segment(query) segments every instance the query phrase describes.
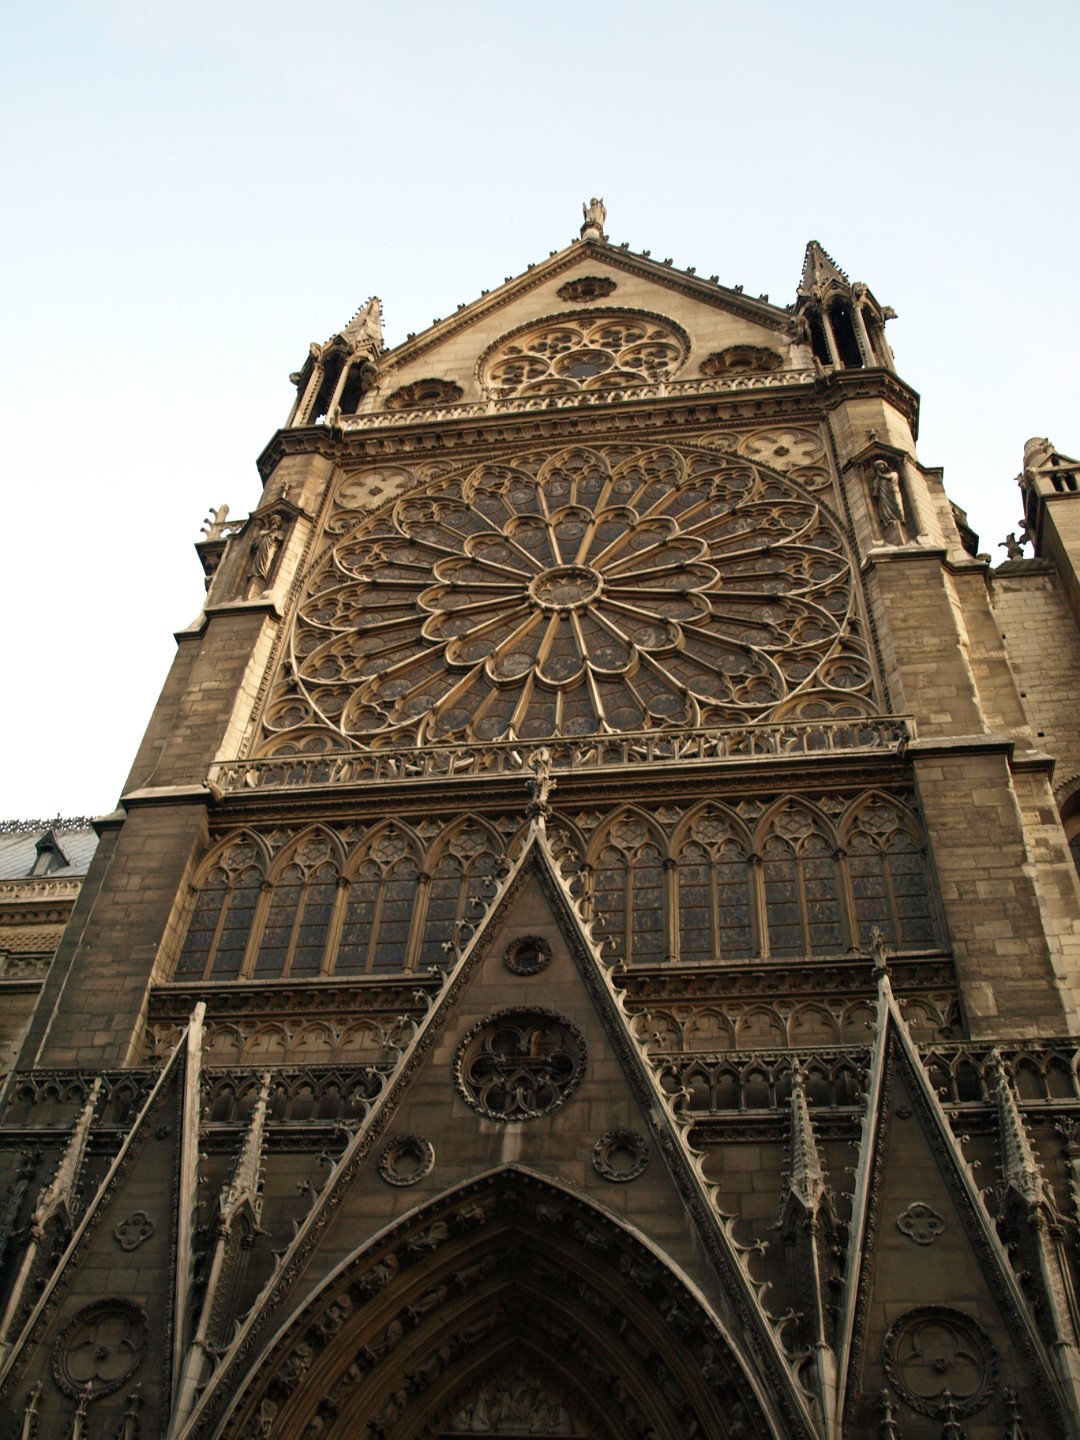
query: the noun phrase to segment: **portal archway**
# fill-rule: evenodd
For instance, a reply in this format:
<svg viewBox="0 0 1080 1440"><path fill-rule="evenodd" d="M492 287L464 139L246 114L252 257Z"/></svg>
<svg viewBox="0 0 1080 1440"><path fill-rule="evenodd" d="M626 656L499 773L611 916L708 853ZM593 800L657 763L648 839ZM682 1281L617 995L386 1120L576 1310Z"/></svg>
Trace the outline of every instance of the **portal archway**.
<svg viewBox="0 0 1080 1440"><path fill-rule="evenodd" d="M233 1440L436 1440L460 1434L589 1440L765 1440L780 1434L733 1345L692 1290L657 1253L604 1210L529 1171L509 1166L471 1182L407 1216L338 1268L290 1325L268 1346L216 1433Z"/></svg>

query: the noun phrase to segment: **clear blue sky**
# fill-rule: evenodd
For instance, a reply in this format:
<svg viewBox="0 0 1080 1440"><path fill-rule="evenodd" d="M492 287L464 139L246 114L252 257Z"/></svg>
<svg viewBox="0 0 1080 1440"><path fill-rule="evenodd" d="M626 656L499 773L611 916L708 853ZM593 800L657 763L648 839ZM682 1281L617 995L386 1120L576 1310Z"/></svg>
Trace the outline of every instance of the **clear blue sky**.
<svg viewBox="0 0 1080 1440"><path fill-rule="evenodd" d="M992 552L1020 514L1014 482L1027 436L1047 433L1066 453L1080 452L1076 180L1080 119L1071 77L1080 38L1080 6L1074 3L799 4L647 3L324 3L306 10L294 0L10 0L0 11L0 104L3 108L3 430L6 592L3 816L110 810L173 653L172 633L197 613L203 586L192 544L208 506L227 501L240 516L259 498L254 459L289 410L288 374L371 293L381 294L391 345L575 237L583 198L604 195L611 237L788 304L811 236L900 315L889 329L901 373L924 395L920 459L945 468L946 485Z"/></svg>

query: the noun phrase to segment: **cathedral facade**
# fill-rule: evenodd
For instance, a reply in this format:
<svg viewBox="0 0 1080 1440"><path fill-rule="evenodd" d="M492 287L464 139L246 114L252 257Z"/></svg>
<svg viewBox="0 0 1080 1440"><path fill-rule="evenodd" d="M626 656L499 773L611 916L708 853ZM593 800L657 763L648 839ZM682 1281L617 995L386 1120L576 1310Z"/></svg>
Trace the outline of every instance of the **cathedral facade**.
<svg viewBox="0 0 1080 1440"><path fill-rule="evenodd" d="M97 821L98 845L54 957L25 1006L0 1109L0 1436L29 1440L433 1440L464 1435L612 1440L1016 1440L1080 1435L1080 1078L1080 730L1080 466L1042 439L1024 450L1023 521L996 569L916 448L919 397L898 374L884 328L892 313L812 241L792 305L779 306L608 241L603 201L590 202L578 240L389 350L375 299L302 363L292 413L261 455L262 499L243 520L213 511L200 544L207 600L179 649L116 813Z"/></svg>

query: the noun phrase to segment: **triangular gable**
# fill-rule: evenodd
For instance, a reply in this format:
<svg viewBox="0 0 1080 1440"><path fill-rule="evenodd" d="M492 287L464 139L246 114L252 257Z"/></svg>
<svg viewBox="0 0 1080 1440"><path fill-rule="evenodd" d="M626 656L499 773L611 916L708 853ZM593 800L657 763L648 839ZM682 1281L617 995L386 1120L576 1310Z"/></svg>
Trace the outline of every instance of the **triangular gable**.
<svg viewBox="0 0 1080 1440"><path fill-rule="evenodd" d="M117 1433L131 1407L139 1409L147 1433L161 1434L172 1403L172 1378L178 1335L189 1288L195 1156L198 1142L197 1101L201 1006L153 1088L0 1371L0 1406L9 1413L21 1415L28 1405L42 1435L60 1435L91 1405L97 1433ZM164 1351L164 1362L155 1369L153 1356ZM50 1373L56 1383L37 1387Z"/></svg>
<svg viewBox="0 0 1080 1440"><path fill-rule="evenodd" d="M1063 1400L1025 1301L974 1180L899 1011L884 970L853 1209L839 1348L840 1411L843 1424L859 1434L879 1423L883 1388L890 1393L901 1428L919 1414L948 1420L949 1391L960 1416L1005 1430L1007 1391L1019 1394L1032 1434L1067 1434Z"/></svg>
<svg viewBox="0 0 1080 1440"><path fill-rule="evenodd" d="M478 1175L521 1165L614 1215L633 1209L638 1231L649 1216L647 1239L681 1265L729 1335L738 1336L748 1367L791 1435L812 1433L804 1402L732 1239L679 1131L670 1098L661 1090L637 1043L570 893L548 854L542 823L534 825L529 842L492 903L491 911L446 979L441 996L423 1021L365 1127L350 1143L210 1386L186 1434L202 1435L245 1381L250 1356L266 1343L274 1327L295 1318L327 1282L392 1224ZM520 1081L544 1113L519 1123L499 1119L500 1111L523 1101L513 1099L518 1081L499 1072L500 1047L527 1031L534 1036L541 1069L568 1093L548 1110L546 1080ZM621 1177L643 1151L649 1159L630 1184Z"/></svg>
<svg viewBox="0 0 1080 1440"><path fill-rule="evenodd" d="M593 311L661 316L670 319L690 336L690 356L679 371L680 379L699 378L699 362L710 353L735 344L771 345L786 355L790 315L785 309L710 279L606 242L582 239L504 283L381 355L377 393L364 407L378 410L403 387L435 378L462 388L465 402L481 398L475 373L477 361L505 335L544 317L556 322L572 316L585 320Z"/></svg>

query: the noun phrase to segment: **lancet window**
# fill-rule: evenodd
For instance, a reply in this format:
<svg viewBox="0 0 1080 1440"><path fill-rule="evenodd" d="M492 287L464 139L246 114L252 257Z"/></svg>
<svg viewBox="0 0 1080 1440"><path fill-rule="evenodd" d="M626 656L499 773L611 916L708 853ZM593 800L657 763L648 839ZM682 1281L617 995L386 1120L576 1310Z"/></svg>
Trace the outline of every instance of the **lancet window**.
<svg viewBox="0 0 1080 1440"><path fill-rule="evenodd" d="M724 806L710 804L695 810L669 837L635 812L623 813L601 828L590 846L584 871L593 899L594 933L602 937L608 953L630 964L734 962L757 956L790 959L869 951L875 926L891 949L902 951L932 950L940 945L940 932L930 887L925 849L916 816L890 798L873 795L847 806L831 802L827 810L793 801L774 804L751 824Z"/></svg>
<svg viewBox="0 0 1080 1440"><path fill-rule="evenodd" d="M467 820L442 837L427 856L403 827L388 826L367 837L348 854L329 835L311 834L271 863L260 845L248 835L221 846L197 887L184 940L174 975L176 980L225 979L304 979L402 973L445 961L447 950L463 940L497 886L502 847L487 827Z"/></svg>

